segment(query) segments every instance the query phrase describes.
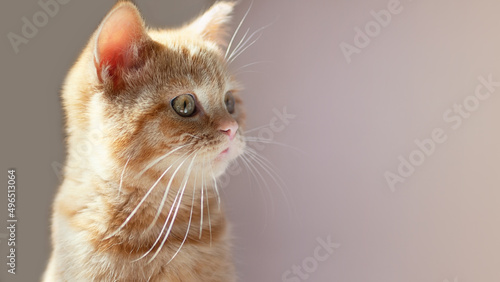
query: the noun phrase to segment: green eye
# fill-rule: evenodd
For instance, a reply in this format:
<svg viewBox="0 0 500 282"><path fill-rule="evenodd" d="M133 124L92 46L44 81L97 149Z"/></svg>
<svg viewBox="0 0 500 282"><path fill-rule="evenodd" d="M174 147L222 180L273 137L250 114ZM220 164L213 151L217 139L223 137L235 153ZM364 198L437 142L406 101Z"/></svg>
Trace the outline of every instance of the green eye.
<svg viewBox="0 0 500 282"><path fill-rule="evenodd" d="M235 100L233 95L231 91L228 91L225 96L225 103L227 111L231 114L233 114L235 111Z"/></svg>
<svg viewBox="0 0 500 282"><path fill-rule="evenodd" d="M196 109L196 104L195 99L192 94L184 94L178 96L171 100L171 105L175 112L182 117L189 117L193 115L195 113Z"/></svg>

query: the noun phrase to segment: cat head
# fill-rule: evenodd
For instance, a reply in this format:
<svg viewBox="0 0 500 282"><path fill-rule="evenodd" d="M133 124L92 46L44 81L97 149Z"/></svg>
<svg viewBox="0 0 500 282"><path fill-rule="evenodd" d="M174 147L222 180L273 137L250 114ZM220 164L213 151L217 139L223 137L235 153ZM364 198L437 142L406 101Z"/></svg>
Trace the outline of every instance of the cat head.
<svg viewBox="0 0 500 282"><path fill-rule="evenodd" d="M129 1L120 1L112 8L92 37L86 50L68 77L63 94L67 116L69 137L76 142L95 130L102 132L92 163L94 170L101 170L104 178L108 178L105 172L116 175L127 162L129 170L142 173L147 170L162 172L170 166L179 167L183 170L189 166L204 170L216 177L223 173L228 164L242 153L245 145L242 134L244 114L239 93L240 87L229 72L223 50L226 38L226 28L234 3L218 2L202 15L190 23L178 29L155 29L147 28L136 6Z"/></svg>

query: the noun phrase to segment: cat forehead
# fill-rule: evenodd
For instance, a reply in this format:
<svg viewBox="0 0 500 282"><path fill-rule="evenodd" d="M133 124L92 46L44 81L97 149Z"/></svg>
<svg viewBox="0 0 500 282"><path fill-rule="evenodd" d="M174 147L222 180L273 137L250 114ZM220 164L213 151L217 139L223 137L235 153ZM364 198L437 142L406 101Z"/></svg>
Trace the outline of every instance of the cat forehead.
<svg viewBox="0 0 500 282"><path fill-rule="evenodd" d="M223 103L224 97L226 92L232 90L239 90L239 85L227 72L220 48L216 43L210 41L202 40L195 34L190 34L190 30L161 30L151 29L147 31L151 39L162 45L167 49L173 51L179 55L186 56L197 59L186 62L193 65L185 69L183 66L172 66L189 71L183 79L190 85L183 85L189 88L183 90L188 92L192 91L197 97L202 106L207 110L214 108L215 105ZM179 95L186 93L175 93Z"/></svg>
<svg viewBox="0 0 500 282"><path fill-rule="evenodd" d="M221 51L218 45L214 42L201 39L198 35L187 29L176 29L172 30L158 29L148 29L147 32L151 39L161 44L170 49L175 49L181 47L186 48L193 55L199 54L200 51L218 53L222 52Z"/></svg>

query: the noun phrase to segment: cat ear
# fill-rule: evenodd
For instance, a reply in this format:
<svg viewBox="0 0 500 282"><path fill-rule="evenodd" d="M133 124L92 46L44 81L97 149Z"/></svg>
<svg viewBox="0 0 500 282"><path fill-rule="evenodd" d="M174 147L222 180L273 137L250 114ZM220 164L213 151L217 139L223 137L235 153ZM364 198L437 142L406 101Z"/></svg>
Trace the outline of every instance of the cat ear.
<svg viewBox="0 0 500 282"><path fill-rule="evenodd" d="M221 45L227 45L226 38L227 32L226 30L231 19L231 15L235 4L234 2L217 2L208 10L202 15L193 21L188 27L190 29L196 33L202 36L204 39L215 42Z"/></svg>
<svg viewBox="0 0 500 282"><path fill-rule="evenodd" d="M94 63L99 80L104 83L106 80L111 79L115 87L123 82L121 76L128 70L137 67L141 62L141 56L145 55L141 53L141 48L149 37L146 33L143 20L136 6L130 2L122 1L117 3L104 19L97 31L95 39L94 52Z"/></svg>

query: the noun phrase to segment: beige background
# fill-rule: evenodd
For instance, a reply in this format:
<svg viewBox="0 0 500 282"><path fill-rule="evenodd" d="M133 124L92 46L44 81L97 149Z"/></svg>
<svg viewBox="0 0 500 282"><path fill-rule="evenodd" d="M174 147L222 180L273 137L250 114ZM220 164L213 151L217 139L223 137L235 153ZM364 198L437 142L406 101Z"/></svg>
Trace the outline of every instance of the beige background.
<svg viewBox="0 0 500 282"><path fill-rule="evenodd" d="M242 281L287 281L281 276L295 265L306 264L308 281L372 282L491 282L500 281L500 96L500 86L489 98L482 101L456 129L442 117L455 104L471 101L481 75L500 82L500 2L494 0L462 1L402 0L397 13L348 63L340 48L342 42L354 45L355 29L372 25L372 12L388 8L389 0L352 1L346 0L255 0L240 35L249 27L250 33L272 22L257 42L243 53L232 65L235 70L248 64L263 61L240 69L239 77L246 87L244 97L248 111L250 135L272 136L272 140L298 149L267 143L258 151L270 160L285 183L285 195L293 204L291 209L271 177L266 177L267 187L249 173L237 171L225 179L224 198L234 230L236 263ZM0 13L2 99L0 113L1 131L1 183L6 189L6 169L16 167L18 179L18 275L6 274L6 228L0 229L0 281L38 281L49 254L49 218L51 202L59 181L53 167L64 162L62 114L60 108L59 91L64 75L100 21L115 1L72 1L68 3L15 54L7 38L9 32L21 33L22 17L31 18L40 8L36 1L3 1ZM146 20L152 26L176 25L196 16L214 1L175 0L137 0ZM404 183L398 183L393 193L384 178L386 171L397 173L400 155L406 159L418 148L414 141L430 138L437 127L447 136ZM319 260L313 256L319 240L328 238L341 245L332 254ZM285 107L295 117L281 130L269 125ZM245 0L237 8L234 29L251 2ZM0 220L6 220L6 192L1 192ZM290 281L302 281L296 274L289 274Z"/></svg>

